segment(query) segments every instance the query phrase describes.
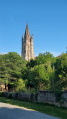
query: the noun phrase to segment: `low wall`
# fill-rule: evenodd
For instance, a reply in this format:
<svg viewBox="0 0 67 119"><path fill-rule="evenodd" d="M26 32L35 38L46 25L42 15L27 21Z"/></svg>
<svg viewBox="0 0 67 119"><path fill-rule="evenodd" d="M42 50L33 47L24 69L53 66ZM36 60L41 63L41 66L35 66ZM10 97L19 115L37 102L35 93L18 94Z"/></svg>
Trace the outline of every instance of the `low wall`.
<svg viewBox="0 0 67 119"><path fill-rule="evenodd" d="M45 91L39 91L38 94L37 102L44 103L53 104L60 107L67 107L67 91L65 92L59 92Z"/></svg>
<svg viewBox="0 0 67 119"><path fill-rule="evenodd" d="M65 92L54 92L56 93L49 91L40 91L36 94L31 94L19 92L20 93L6 92L2 92L0 95L0 96L4 96L10 98L16 99L20 100L33 102L44 103L53 104L60 107L64 106L62 107L67 107L67 91Z"/></svg>
<svg viewBox="0 0 67 119"><path fill-rule="evenodd" d="M37 102L37 94L32 94L21 92L16 93L18 92L1 92L0 95L0 97L4 97L16 99L24 101Z"/></svg>

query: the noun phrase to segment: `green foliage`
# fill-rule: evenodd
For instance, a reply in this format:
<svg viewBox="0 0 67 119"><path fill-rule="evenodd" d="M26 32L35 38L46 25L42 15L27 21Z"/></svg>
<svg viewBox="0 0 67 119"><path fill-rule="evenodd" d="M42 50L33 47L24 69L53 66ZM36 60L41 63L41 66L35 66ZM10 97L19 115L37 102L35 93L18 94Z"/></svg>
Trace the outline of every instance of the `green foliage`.
<svg viewBox="0 0 67 119"><path fill-rule="evenodd" d="M25 91L25 81L24 81L21 79L19 79L17 83L16 91L19 92Z"/></svg>
<svg viewBox="0 0 67 119"><path fill-rule="evenodd" d="M37 90L44 90L52 88L50 87L50 83L52 79L54 76L54 72L52 66L51 68L51 63L49 67L49 63L46 69L46 66L43 64L39 64L41 65L37 65L32 68L28 70L28 75L27 80L28 78L27 83L28 87L33 88L34 86L35 90L39 91Z"/></svg>
<svg viewBox="0 0 67 119"><path fill-rule="evenodd" d="M47 64L49 62L54 62L54 58L52 54L48 52L42 54L41 52L37 58L36 56L36 60L35 60L37 65L42 64Z"/></svg>
<svg viewBox="0 0 67 119"><path fill-rule="evenodd" d="M67 54L63 54L60 56L55 58L51 53L47 52L42 54L41 52L38 57L35 58L35 60L31 59L30 61L24 61L22 57L18 54L15 52L9 52L8 54L0 55L0 82L6 83L8 86L8 91L11 87L12 89L12 91L26 91L35 92L33 91L37 92L39 90L49 90L56 91L67 90Z"/></svg>
<svg viewBox="0 0 67 119"><path fill-rule="evenodd" d="M19 54L18 54L14 52L9 52L9 53L4 55L0 55L0 80L4 81L3 82L11 85L11 88L12 86L14 91L15 89L16 88L18 79L21 78L21 72L22 68L26 63ZM8 90L10 88L8 85Z"/></svg>
<svg viewBox="0 0 67 119"><path fill-rule="evenodd" d="M32 68L30 67L34 67L36 64L36 60L31 59L29 62L27 62L26 66Z"/></svg>
<svg viewBox="0 0 67 119"><path fill-rule="evenodd" d="M61 56L56 59L55 68L56 69L55 72L55 88L59 90L67 90L67 54L62 54Z"/></svg>

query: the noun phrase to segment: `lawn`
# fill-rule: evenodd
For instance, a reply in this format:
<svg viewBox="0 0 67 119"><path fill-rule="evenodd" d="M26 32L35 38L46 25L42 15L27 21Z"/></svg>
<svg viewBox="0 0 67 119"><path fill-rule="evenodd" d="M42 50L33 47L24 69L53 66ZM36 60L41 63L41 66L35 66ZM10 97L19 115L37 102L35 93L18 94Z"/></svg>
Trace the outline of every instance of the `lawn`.
<svg viewBox="0 0 67 119"><path fill-rule="evenodd" d="M57 107L53 105L46 104L38 103L34 103L22 101L11 99L6 98L4 97L0 97L0 102L8 103L11 104L21 106L21 107L25 107L29 109L33 109L43 113L57 117L60 117L62 119L67 119L67 108L63 108Z"/></svg>

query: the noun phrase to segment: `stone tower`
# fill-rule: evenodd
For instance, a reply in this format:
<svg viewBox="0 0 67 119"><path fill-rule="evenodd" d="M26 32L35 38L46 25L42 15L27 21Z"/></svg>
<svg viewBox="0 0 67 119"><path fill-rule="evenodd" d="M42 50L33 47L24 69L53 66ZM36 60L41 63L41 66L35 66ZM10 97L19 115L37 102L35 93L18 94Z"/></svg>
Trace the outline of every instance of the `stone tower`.
<svg viewBox="0 0 67 119"><path fill-rule="evenodd" d="M26 25L26 28L24 37L24 39L22 34L22 38L22 54L21 54L25 60L30 61L30 59L34 59L34 54L33 41L33 34L30 38L29 28L28 30L28 25Z"/></svg>

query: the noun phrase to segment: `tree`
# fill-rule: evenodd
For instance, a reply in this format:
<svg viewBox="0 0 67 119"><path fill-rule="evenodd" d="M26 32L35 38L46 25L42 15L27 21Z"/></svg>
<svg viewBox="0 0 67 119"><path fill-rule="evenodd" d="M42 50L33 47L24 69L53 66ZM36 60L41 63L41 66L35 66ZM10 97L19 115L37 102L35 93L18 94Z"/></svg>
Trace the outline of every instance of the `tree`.
<svg viewBox="0 0 67 119"><path fill-rule="evenodd" d="M25 89L25 81L22 79L18 79L16 90L18 92L20 92L25 91L26 87Z"/></svg>
<svg viewBox="0 0 67 119"><path fill-rule="evenodd" d="M60 90L67 90L67 54L62 54L61 56L56 59L55 68L56 69L55 74L55 78L56 76L55 81L55 89Z"/></svg>
<svg viewBox="0 0 67 119"><path fill-rule="evenodd" d="M32 59L31 60L27 62L26 66L32 68L30 67L34 67L36 65L36 61Z"/></svg>
<svg viewBox="0 0 67 119"><path fill-rule="evenodd" d="M55 58L53 56L50 52L45 52L47 53L42 53L44 54L40 53L38 57L36 57L35 61L37 65L42 64L48 64L49 60L52 64L53 63Z"/></svg>
<svg viewBox="0 0 67 119"><path fill-rule="evenodd" d="M40 64L42 65L38 65L30 69L28 75L28 84L30 87L34 87L36 91L37 90L45 90L50 88L50 77L49 72L47 67L47 70L44 64ZM51 71L51 73L52 73L52 72Z"/></svg>
<svg viewBox="0 0 67 119"><path fill-rule="evenodd" d="M18 53L14 52L9 52L9 53L4 55L0 55L0 77L3 81L8 83L8 90L11 86L13 89L13 91L16 87L16 84L19 78L21 78L21 70L25 63L26 63Z"/></svg>

